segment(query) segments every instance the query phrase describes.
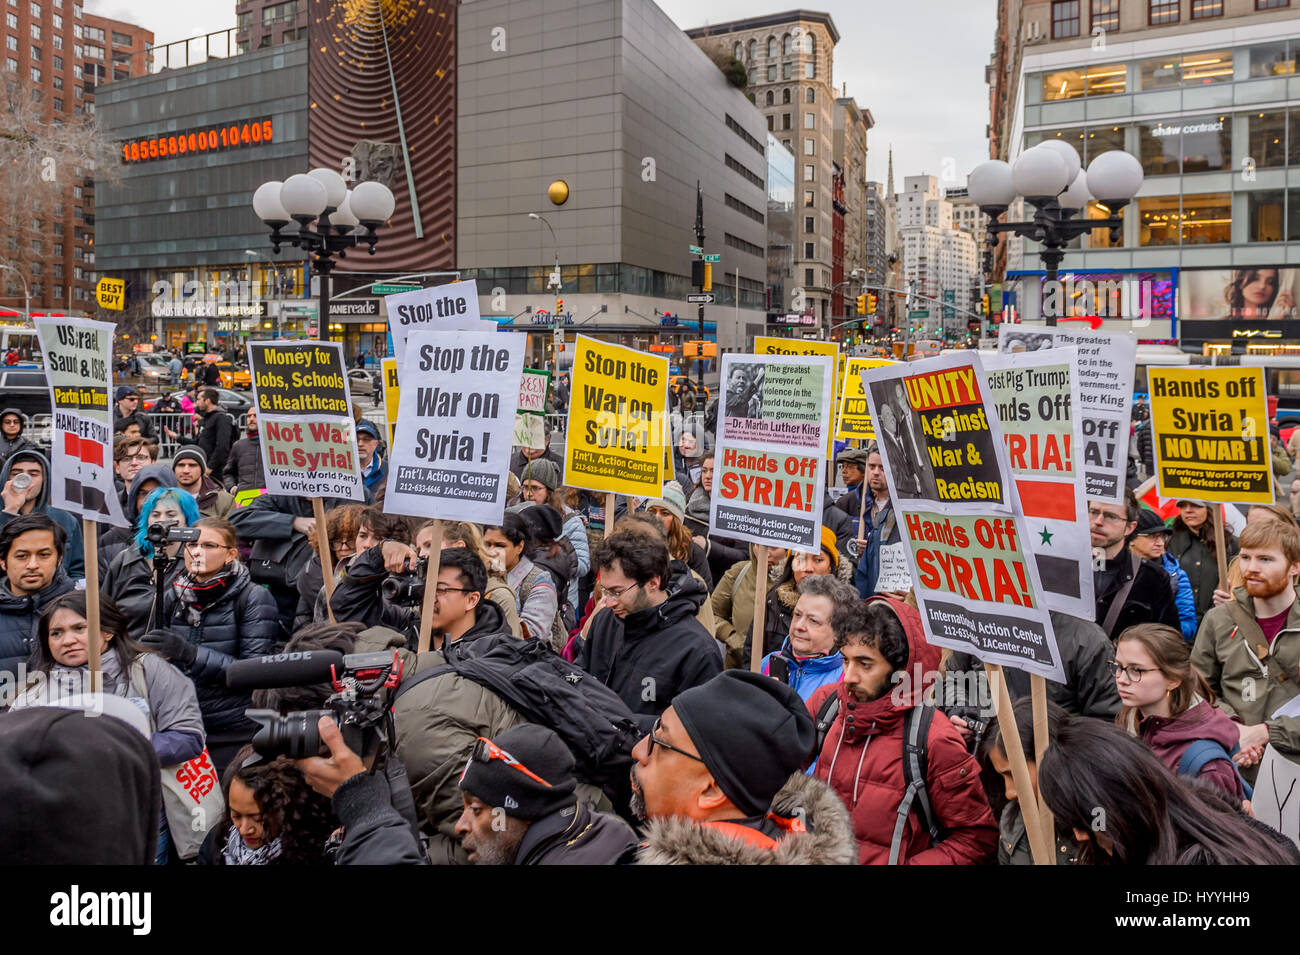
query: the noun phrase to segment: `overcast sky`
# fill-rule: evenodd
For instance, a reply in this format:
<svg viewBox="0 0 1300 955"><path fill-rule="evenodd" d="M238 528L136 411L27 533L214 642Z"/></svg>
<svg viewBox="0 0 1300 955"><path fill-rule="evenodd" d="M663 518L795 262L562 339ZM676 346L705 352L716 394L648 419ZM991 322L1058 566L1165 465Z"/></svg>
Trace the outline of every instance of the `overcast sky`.
<svg viewBox="0 0 1300 955"><path fill-rule="evenodd" d="M847 84L847 92L872 113L876 124L868 136L868 179L884 181L889 147L893 146L897 188L905 175L954 173L954 180L940 185L964 185L967 173L988 155L985 128L988 121L987 89L982 74L991 54L996 23L996 0L829 0L808 3L808 8L830 12L842 39L835 51L834 81L837 91ZM101 0L86 0L87 11L136 23L153 30L158 45L235 26L235 0ZM662 8L683 29L788 9L798 5L758 0L657 0Z"/></svg>

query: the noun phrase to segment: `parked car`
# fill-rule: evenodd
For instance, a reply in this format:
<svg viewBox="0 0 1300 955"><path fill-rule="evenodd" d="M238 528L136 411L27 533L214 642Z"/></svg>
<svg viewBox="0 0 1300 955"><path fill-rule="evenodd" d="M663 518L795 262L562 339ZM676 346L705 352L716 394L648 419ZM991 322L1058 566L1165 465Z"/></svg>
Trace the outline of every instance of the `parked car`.
<svg viewBox="0 0 1300 955"><path fill-rule="evenodd" d="M372 372L362 369L353 368L348 371L349 390L353 396L361 395L374 396L374 385Z"/></svg>
<svg viewBox="0 0 1300 955"><path fill-rule="evenodd" d="M251 394L242 394L226 388L217 388L219 396L219 404L228 412L239 419L248 411L252 404ZM157 399L151 398L144 401L144 409L147 413L152 409ZM179 400L187 393L182 390L178 390L171 393L172 397Z"/></svg>
<svg viewBox="0 0 1300 955"><path fill-rule="evenodd" d="M52 410L48 385L44 371L40 369L26 368L8 368L0 366L0 393L5 407L13 407L29 416L37 414L50 414Z"/></svg>
<svg viewBox="0 0 1300 955"><path fill-rule="evenodd" d="M217 362L217 367L220 373L221 386L228 389L236 389L251 390L251 373L247 367L237 366L227 362Z"/></svg>

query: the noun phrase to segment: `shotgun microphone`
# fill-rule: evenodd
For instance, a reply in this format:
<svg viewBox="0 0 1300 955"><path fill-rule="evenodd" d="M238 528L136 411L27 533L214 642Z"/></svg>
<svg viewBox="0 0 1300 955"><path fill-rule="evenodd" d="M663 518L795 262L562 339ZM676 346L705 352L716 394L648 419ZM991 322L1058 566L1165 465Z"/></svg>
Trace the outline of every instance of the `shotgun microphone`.
<svg viewBox="0 0 1300 955"><path fill-rule="evenodd" d="M226 670L226 687L235 691L308 685L330 682L333 668L342 674L344 655L334 650L311 650L268 655L234 662Z"/></svg>

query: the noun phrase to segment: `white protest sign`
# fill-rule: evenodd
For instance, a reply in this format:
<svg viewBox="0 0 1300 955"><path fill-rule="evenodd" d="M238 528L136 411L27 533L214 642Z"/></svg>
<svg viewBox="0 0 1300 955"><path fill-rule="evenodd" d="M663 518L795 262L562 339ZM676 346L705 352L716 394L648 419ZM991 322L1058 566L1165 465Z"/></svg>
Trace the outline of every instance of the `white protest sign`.
<svg viewBox="0 0 1300 955"><path fill-rule="evenodd" d="M1277 753L1272 745L1265 748L1254 787L1251 803L1256 819L1270 826L1300 846L1300 765Z"/></svg>
<svg viewBox="0 0 1300 955"><path fill-rule="evenodd" d="M1126 485L1128 446L1136 355L1136 339L1130 335L1059 328L1008 329L1004 326L999 335L999 353L1031 352L1058 346L1075 346L1078 350L1078 378L1086 497L1122 504Z"/></svg>
<svg viewBox="0 0 1300 955"><path fill-rule="evenodd" d="M1078 453L1082 446L1076 348L1070 347L982 357L996 407L1028 532L1027 546L1033 553L1044 589L1044 601L1048 608L1092 621L1095 617L1092 546L1083 483L1083 465Z"/></svg>
<svg viewBox="0 0 1300 955"><path fill-rule="evenodd" d="M906 592L912 588L912 580L905 545L900 541L895 543L882 545L879 552L879 572L876 585L876 592Z"/></svg>
<svg viewBox="0 0 1300 955"><path fill-rule="evenodd" d="M501 522L506 499L506 482L527 336L493 331L416 331L410 333L399 379L404 382L384 504L385 513L495 524Z"/></svg>
<svg viewBox="0 0 1300 955"><path fill-rule="evenodd" d="M436 330L488 330L497 328L494 322L481 320L476 282L472 279L418 290L385 296L390 331L399 368L403 366L406 343L409 333L417 329Z"/></svg>
<svg viewBox="0 0 1300 955"><path fill-rule="evenodd" d="M515 416L512 444L516 447L535 449L545 449L547 445L545 435L544 417L534 414L519 412Z"/></svg>
<svg viewBox="0 0 1300 955"><path fill-rule="evenodd" d="M111 389L111 355L115 324L74 318L36 318L35 324L45 362L45 375L51 398L53 440L49 472L46 476L50 504L86 519L128 527L114 484L113 458L114 416Z"/></svg>

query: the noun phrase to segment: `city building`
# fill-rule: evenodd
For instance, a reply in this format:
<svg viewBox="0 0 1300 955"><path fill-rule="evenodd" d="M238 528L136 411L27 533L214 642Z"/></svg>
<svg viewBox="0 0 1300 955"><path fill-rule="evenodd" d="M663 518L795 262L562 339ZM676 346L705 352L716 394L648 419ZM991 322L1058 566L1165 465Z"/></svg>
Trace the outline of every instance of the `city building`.
<svg viewBox="0 0 1300 955"><path fill-rule="evenodd" d="M898 242L901 249L902 278L907 288L923 298L913 304L916 315L912 325L920 324L923 334L933 331L935 337L954 335L964 338L969 314L974 310L976 289L979 281L979 265L976 240L972 234L954 227L953 204L941 194L937 176L905 176L903 193L897 197L898 220Z"/></svg>
<svg viewBox="0 0 1300 955"><path fill-rule="evenodd" d="M1061 265L1062 281L1089 282L1081 294L1067 295L1069 315L1100 317L1105 326L1130 331L1143 340L1177 340L1190 351L1275 347L1300 335L1292 290L1300 260L1300 191L1293 182L1300 164L1300 12L1283 0L1027 0L1000 3L995 53L987 71L991 98L990 153L1012 162L1026 149L1050 137L1072 143L1085 165L1106 150L1122 149L1141 159L1146 179L1136 199L1124 209L1124 226L1118 243L1103 229L1075 241ZM1039 318L1041 266L1032 243L1004 236L1005 272L1023 320ZM1134 291L1121 296L1098 292L1103 282L1128 284ZM1087 213L1095 218L1107 214L1092 202ZM1020 203L1007 214L1020 219L1026 211Z"/></svg>
<svg viewBox="0 0 1300 955"><path fill-rule="evenodd" d="M690 29L685 33L710 54L727 54L742 62L748 72L747 94L766 119L767 128L796 156L798 170L794 282L800 299L791 306L791 312L810 312L824 329L832 317L834 149L835 91L832 74L834 48L841 38L829 13L799 9Z"/></svg>
<svg viewBox="0 0 1300 955"><path fill-rule="evenodd" d="M788 310L793 277L795 242L795 156L780 143L772 133L767 134L767 293L765 306L769 317L769 324L787 323Z"/></svg>
<svg viewBox="0 0 1300 955"><path fill-rule="evenodd" d="M853 97L843 96L836 99L833 120L835 165L842 180L842 193L837 204L833 199L833 210L842 219L838 226L842 233L840 251L833 260L832 322L843 322L855 315L856 298L862 283L861 277L853 279L855 271L865 269L866 244L865 232L867 133L875 125L870 110L860 108Z"/></svg>
<svg viewBox="0 0 1300 955"><path fill-rule="evenodd" d="M83 36L85 20L81 3L70 0L9 0L4 9L4 80L8 126L5 134L30 146L30 154L5 164L0 210L6 224L6 237L0 249L0 321L23 322L22 310L80 312L88 307L93 294L89 275L94 266L93 164L96 157L107 159L111 145L88 125L94 97L83 87Z"/></svg>
<svg viewBox="0 0 1300 955"><path fill-rule="evenodd" d="M298 40L307 37L307 9L306 0L237 0L236 7L237 26L236 31L237 48L241 52L249 52Z"/></svg>
<svg viewBox="0 0 1300 955"><path fill-rule="evenodd" d="M95 87L111 81L147 75L152 70L154 35L152 31L136 25L86 13L83 26L84 80L88 92L93 92Z"/></svg>

